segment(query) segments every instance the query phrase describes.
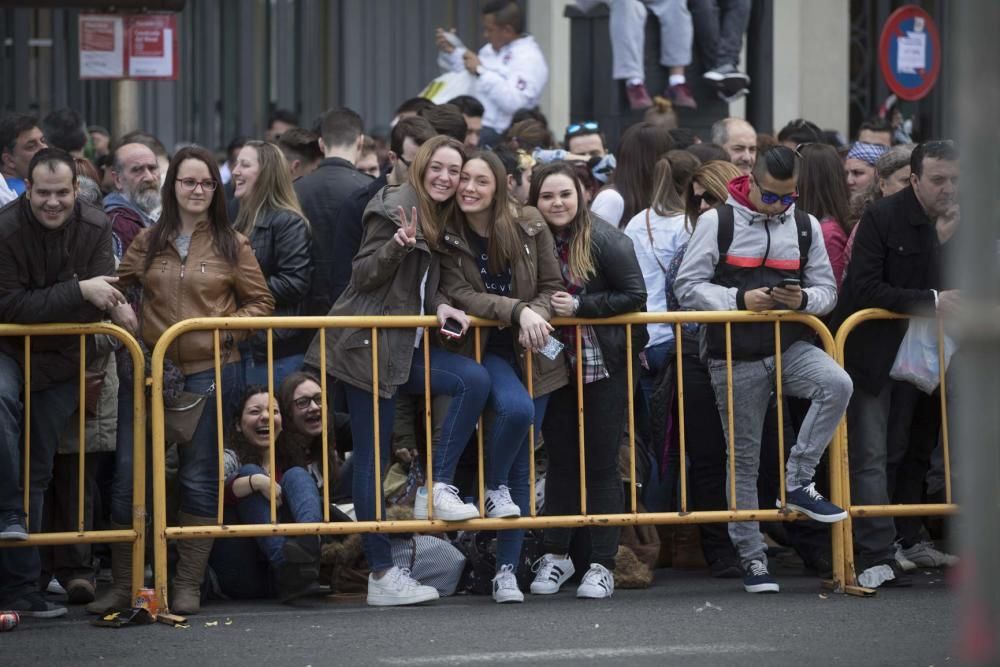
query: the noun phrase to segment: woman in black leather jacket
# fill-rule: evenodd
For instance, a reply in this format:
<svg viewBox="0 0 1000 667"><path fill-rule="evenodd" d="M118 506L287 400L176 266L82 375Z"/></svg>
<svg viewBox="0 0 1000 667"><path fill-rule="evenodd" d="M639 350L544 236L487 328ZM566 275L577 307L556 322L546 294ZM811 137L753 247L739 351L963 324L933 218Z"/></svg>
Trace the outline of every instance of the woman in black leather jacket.
<svg viewBox="0 0 1000 667"><path fill-rule="evenodd" d="M311 230L298 202L285 158L279 148L268 142L250 141L240 151L233 172L235 196L240 202L239 213L234 222L235 229L249 238L255 254L276 303L274 316L303 315L302 305L309 291L311 276ZM308 330L274 329L273 337L274 388L278 387L285 377L301 368L304 354L314 332ZM248 349L242 355L247 383L267 386L267 355L266 332L258 332L247 344Z"/></svg>
<svg viewBox="0 0 1000 667"><path fill-rule="evenodd" d="M528 202L542 213L552 233L565 288L551 297L552 310L560 317L604 318L645 309L646 291L643 276L630 239L621 231L599 218L591 218L583 202L582 187L571 165L558 161L541 168L533 176ZM623 490L618 468L618 449L625 431L628 407L627 347L625 326L581 326L581 344L587 505L585 514L610 514L623 512ZM564 327L558 331L569 359L571 384L553 393L542 429L549 458L546 481L546 513L554 516L583 513L579 505L579 436L578 427L576 327ZM614 588L613 570L620 529L616 527L590 527L591 565L577 590L577 598L610 598ZM530 590L537 594L553 594L575 571L568 554L572 528L558 528L545 530L543 555ZM633 371L638 378L637 356L648 340L644 325L633 325Z"/></svg>

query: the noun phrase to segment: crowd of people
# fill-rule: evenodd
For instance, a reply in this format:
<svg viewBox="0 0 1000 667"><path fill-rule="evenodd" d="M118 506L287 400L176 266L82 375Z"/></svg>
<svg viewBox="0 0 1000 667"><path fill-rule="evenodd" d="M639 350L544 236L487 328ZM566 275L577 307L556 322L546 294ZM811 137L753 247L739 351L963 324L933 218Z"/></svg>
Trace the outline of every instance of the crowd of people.
<svg viewBox="0 0 1000 667"><path fill-rule="evenodd" d="M171 152L141 130L115 138L66 109L41 120L16 112L0 118L0 197L0 317L4 323L115 322L151 350L171 325L196 317L434 315L437 329L383 328L375 341L369 326L326 330L220 331L191 331L169 346L165 368L171 525L216 526L221 473L225 523L312 522L398 516L447 521L531 515L618 514L626 510L620 455L630 425L650 464L641 499L649 508L679 509L678 466L687 465L688 510L789 508L811 519L770 525L749 521L698 526L699 556L712 576L741 579L748 593L778 592L767 556L780 543L791 547L818 577L832 571L829 525L848 515L826 498L825 449L847 413L854 504L914 503L941 495L937 399L889 376L906 322L871 322L850 338L845 369L821 350L807 328L783 323L779 366L773 324L686 325L632 325L610 325L552 326L554 317L600 319L633 312L795 310L823 318L834 330L857 309L876 307L910 314L952 316L961 302L945 271L959 224L957 149L949 140L897 145L893 127L875 120L862 126L858 141L844 147L808 120L796 119L770 137L737 117L718 121L704 140L691 131L645 120L627 129L613 156L597 122L574 120L558 143L540 111L496 108L488 91L438 105L417 97L400 105L384 147L364 135L364 119L348 108L330 109L307 130L290 111L274 113L264 139L235 139L220 156L192 144ZM88 337L86 404L79 404L79 345L73 336L32 337L29 387L23 340L0 338L0 541L74 526L77 483L85 483L87 527L131 528L133 519L133 378L144 373L105 336ZM180 614L195 614L210 591L234 598L300 599L332 576L336 588L351 578L330 573L330 561L357 575L369 605L420 604L454 592L468 567L461 543L422 535L420 540L364 533L357 555L331 536L178 540L169 607ZM611 597L625 537L617 526L594 525L584 529L550 528L536 534L513 528L475 536L490 541L488 591L499 604L557 592L573 578L578 598ZM110 544L111 585L98 596L91 546L0 548L0 608L48 619L67 613L46 591L59 590L92 613L131 606L131 544ZM905 517L854 519L858 582L872 587L908 585L907 569L953 565L957 559L935 545L923 520ZM493 56L521 37L522 18L507 6L485 15ZM73 458L78 410L86 411L86 476L78 482ZM193 421L171 420L169 408L214 401L222 393L223 424L212 406ZM484 449L481 516L474 460L479 427ZM490 68L487 58L455 49L447 54L475 69ZM673 384L679 349L684 387L683 416ZM785 480L776 479L779 432L786 443ZM22 434L30 431L30 474L23 480ZM474 336L470 316L500 322ZM678 457L680 416L686 425L687 458ZM227 437L223 469L219 470L217 432ZM778 406L774 378L780 367L784 406ZM532 456L537 462L539 485L531 487ZM430 448L434 466L421 468Z"/></svg>

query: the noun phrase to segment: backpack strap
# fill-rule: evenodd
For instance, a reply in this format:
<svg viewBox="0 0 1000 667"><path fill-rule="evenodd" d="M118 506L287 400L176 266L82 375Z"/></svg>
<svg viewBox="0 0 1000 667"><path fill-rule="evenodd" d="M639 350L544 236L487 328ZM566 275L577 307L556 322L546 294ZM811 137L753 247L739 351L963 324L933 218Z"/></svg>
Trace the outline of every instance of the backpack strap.
<svg viewBox="0 0 1000 667"><path fill-rule="evenodd" d="M796 225L800 259L800 269L799 267L800 279L804 272L807 262L812 239L812 228L809 214L796 208L794 215Z"/></svg>
<svg viewBox="0 0 1000 667"><path fill-rule="evenodd" d="M723 204L715 208L718 215L717 242L719 253L719 258L716 268L716 276L718 276L721 267L725 264L729 249L733 241L734 235L735 218L733 207L728 204Z"/></svg>

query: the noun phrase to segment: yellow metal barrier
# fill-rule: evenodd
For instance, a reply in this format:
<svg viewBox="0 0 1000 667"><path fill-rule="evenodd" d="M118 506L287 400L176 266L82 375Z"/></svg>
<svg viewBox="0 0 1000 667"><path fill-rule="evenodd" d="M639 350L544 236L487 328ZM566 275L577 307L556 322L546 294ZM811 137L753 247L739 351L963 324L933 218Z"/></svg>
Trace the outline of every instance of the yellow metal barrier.
<svg viewBox="0 0 1000 667"><path fill-rule="evenodd" d="M823 349L833 358L835 354L834 338L824 324L814 316L790 311L754 312L709 312L635 313L601 319L555 318L554 326L595 325L625 325L628 344L630 513L586 515L586 479L581 367L577 365L577 390L580 437L580 515L537 516L532 490L529 517L496 519L483 518L457 522L434 520L383 521L379 502L374 521L329 523L329 483L323 484L324 523L278 523L273 484L271 488L271 524L245 525L223 525L222 408L219 332L227 330L267 330L268 390L273 397L273 328L319 330L320 367L327 368L325 329L344 328L370 329L372 333L373 403L375 427L374 453L376 498L382 497L378 400L378 329L423 327L425 366L429 371L429 329L439 326L434 316L210 318L191 319L174 325L164 332L152 353L152 426L155 584L160 609L168 609L166 556L168 539L181 539L379 532L388 533L468 530L663 524L691 524L742 521L798 520L804 517L784 507L785 489L784 475L779 478L782 509L736 509L734 492L728 510L687 512L683 377L681 351L677 345L677 388L680 416L680 463L681 507L679 512L638 513L636 480L633 378L631 327L638 324L673 323L677 340L681 339L682 323L725 324L729 370L729 450L731 490L735 484L733 411L731 367L731 325L746 323L774 323L776 336L778 405L783 400L780 373L780 324L803 323L815 332ZM166 521L165 446L163 391L163 365L166 352L179 336L195 330L215 332L216 407L218 417L219 475L218 526L167 527ZM844 507L845 455L842 437L835 437L830 447L830 499ZM842 591L845 574L844 523L832 527L833 578L826 586ZM425 376L426 470L428 487L432 485L431 404L429 376ZM321 373L323 432L323 477L329 480L326 446L328 409L326 373ZM484 514L483 436L481 419L478 438L480 511ZM478 359L479 327L498 326L496 322L472 318ZM275 444L272 406L269 462L274 470ZM532 368L528 354L525 383L529 389L533 386ZM783 468L784 436L779 428L779 458ZM532 457L529 488L534 489L535 471ZM579 326L576 334L577 359L582 345ZM534 429L528 430L533 443Z"/></svg>
<svg viewBox="0 0 1000 667"><path fill-rule="evenodd" d="M841 454L842 487L849 515L847 520L839 524L844 535L846 590L849 594L870 595L875 591L857 585L854 559L852 526L854 518L893 516L926 516L955 514L958 510L958 505L952 502L951 465L950 461L946 372L944 360L944 339L943 320L937 320L942 446L945 475L945 503L927 504L854 505L850 503L850 471L846 414L840 426L842 443ZM912 316L875 308L858 311L847 318L839 328L835 339L837 359L841 366L845 366L847 341L850 335L858 326L867 321L908 319Z"/></svg>
<svg viewBox="0 0 1000 667"><path fill-rule="evenodd" d="M132 593L143 587L146 512L145 441L146 434L144 356L136 340L121 327L105 323L74 324L28 325L0 324L0 337L24 337L24 439L23 459L24 511L29 514L31 439L30 419L32 407L31 384L31 360L32 338L43 336L79 336L78 427L79 439L78 464L77 531L30 534L27 541L0 541L0 548L63 545L87 543L128 542L132 543ZM86 337L91 335L109 335L120 341L128 351L135 369L143 369L134 374L133 393L133 481L134 494L132 520L132 528L128 530L85 530L84 476L85 472L85 451Z"/></svg>

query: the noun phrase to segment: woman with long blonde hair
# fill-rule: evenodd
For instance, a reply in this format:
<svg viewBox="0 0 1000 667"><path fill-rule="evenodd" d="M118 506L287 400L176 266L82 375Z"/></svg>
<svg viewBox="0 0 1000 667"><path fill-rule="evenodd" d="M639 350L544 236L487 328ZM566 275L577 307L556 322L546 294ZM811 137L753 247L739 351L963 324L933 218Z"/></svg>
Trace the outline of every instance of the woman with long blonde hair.
<svg viewBox="0 0 1000 667"><path fill-rule="evenodd" d="M234 224L235 230L249 239L276 304L275 316L300 316L310 287L312 266L311 257L311 231L294 190L286 160L277 145L261 141L249 141L239 152L233 172L235 195L240 205ZM273 333L273 384L276 388L286 376L300 369L311 336L309 330L277 329ZM259 332L243 346L243 363L247 383L268 386L266 333Z"/></svg>

